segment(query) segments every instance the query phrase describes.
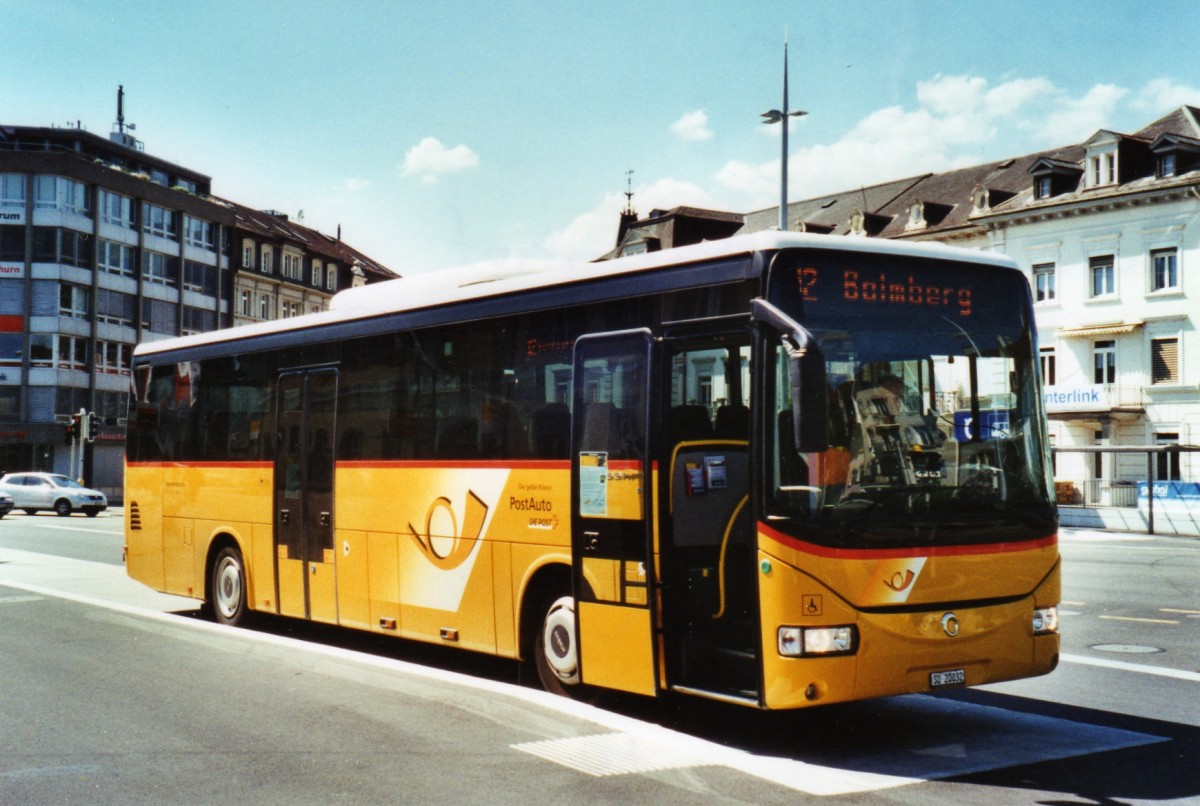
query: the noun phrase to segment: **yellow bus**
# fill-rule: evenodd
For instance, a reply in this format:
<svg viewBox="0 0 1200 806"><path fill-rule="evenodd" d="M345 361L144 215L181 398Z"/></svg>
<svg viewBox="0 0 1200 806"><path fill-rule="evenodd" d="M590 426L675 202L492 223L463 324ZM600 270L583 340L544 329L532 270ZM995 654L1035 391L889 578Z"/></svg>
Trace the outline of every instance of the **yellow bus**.
<svg viewBox="0 0 1200 806"><path fill-rule="evenodd" d="M678 691L766 709L786 709L1047 674L1059 660L1060 555L1028 280L1007 257L944 247L804 234L764 233L605 262L528 271L431 273L343 291L327 312L140 345L135 351L126 458L127 565L130 576L159 591L203 599L217 621L235 625L257 610L519 659L550 691L570 695L607 688L655 696Z"/></svg>

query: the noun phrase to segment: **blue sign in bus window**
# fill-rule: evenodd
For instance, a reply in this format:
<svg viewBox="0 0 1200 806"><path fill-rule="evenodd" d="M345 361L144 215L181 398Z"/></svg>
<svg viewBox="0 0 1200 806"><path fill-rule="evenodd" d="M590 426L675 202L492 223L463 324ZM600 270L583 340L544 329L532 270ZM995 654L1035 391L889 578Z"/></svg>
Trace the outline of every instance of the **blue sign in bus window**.
<svg viewBox="0 0 1200 806"><path fill-rule="evenodd" d="M982 428L982 434L978 433L972 416L972 412L968 410L955 411L954 420L954 439L959 442L965 442L977 439L1003 439L1008 438L1010 429L1009 418L1009 410L988 410L979 412L979 418Z"/></svg>

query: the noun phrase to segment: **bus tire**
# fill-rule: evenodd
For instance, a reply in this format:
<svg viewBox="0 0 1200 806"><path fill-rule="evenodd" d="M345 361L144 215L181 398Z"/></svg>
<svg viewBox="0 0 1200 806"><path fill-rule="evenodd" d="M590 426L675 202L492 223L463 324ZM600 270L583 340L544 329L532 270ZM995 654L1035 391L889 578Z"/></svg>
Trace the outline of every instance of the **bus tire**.
<svg viewBox="0 0 1200 806"><path fill-rule="evenodd" d="M244 562L240 551L234 546L224 546L214 558L209 577L209 602L213 618L217 623L233 626L237 626L245 621L247 612L246 575Z"/></svg>
<svg viewBox="0 0 1200 806"><path fill-rule="evenodd" d="M578 656L576 644L575 603L571 596L550 597L544 612L540 628L535 636L534 649L534 658L539 678L544 689L560 696L577 697L581 689Z"/></svg>

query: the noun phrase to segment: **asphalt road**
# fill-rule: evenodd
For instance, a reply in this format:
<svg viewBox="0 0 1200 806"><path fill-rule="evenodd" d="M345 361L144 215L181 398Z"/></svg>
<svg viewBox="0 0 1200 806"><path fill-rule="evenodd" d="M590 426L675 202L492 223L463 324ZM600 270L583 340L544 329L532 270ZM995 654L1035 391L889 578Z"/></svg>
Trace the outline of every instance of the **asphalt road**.
<svg viewBox="0 0 1200 806"><path fill-rule="evenodd" d="M196 618L194 602L156 594L126 578L120 564L121 519L118 511L95 519L13 515L0 520L0 803L206 803L218 800L264 803L799 803L1197 803L1200 794L1200 541L1064 530L1064 662L1048 677L937 696L912 696L784 714L765 714L693 700L658 701L613 697L595 709L519 685L515 665L506 662L281 619L266 619L254 630L223 629Z"/></svg>

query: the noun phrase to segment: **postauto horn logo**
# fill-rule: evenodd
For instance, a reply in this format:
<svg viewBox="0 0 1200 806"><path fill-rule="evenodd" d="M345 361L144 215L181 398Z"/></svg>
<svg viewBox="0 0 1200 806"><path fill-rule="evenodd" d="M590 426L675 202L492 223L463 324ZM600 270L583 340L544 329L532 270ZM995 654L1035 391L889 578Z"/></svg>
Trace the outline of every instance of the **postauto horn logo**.
<svg viewBox="0 0 1200 806"><path fill-rule="evenodd" d="M432 502L427 512L423 530L417 528L410 522L408 526L410 534L428 560L440 570L452 570L463 564L470 555L481 535L489 507L472 491L468 490L465 504L464 521L460 532L450 499L444 496L439 497ZM439 528L447 525L447 518L449 529Z"/></svg>

